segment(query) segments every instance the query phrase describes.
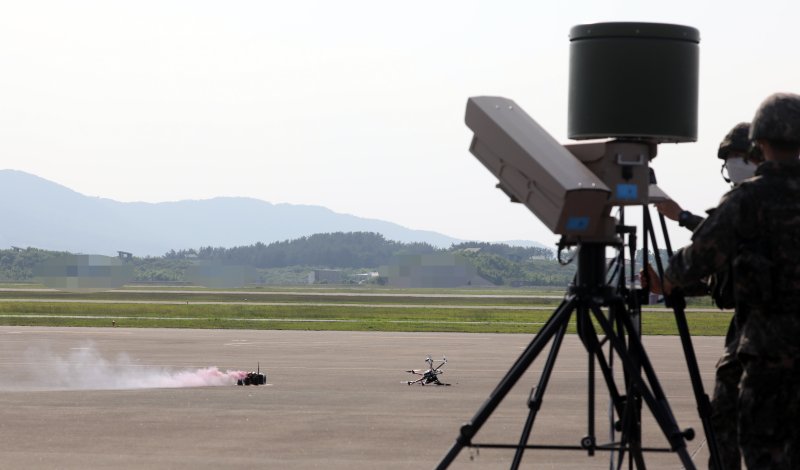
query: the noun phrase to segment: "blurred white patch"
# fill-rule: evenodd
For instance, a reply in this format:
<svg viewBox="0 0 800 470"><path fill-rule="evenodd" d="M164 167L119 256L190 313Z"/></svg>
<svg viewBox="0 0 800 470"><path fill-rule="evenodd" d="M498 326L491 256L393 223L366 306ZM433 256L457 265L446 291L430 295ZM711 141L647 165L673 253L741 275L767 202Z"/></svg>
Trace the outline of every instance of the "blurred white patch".
<svg viewBox="0 0 800 470"><path fill-rule="evenodd" d="M38 281L48 287L68 291L99 291L119 288L133 279L133 265L121 259L100 255L74 255L70 254L47 260L34 268L34 273Z"/></svg>
<svg viewBox="0 0 800 470"><path fill-rule="evenodd" d="M203 261L190 266L186 271L186 279L193 284L211 288L236 288L245 286L256 281L257 275L255 268L251 266L230 265L211 261Z"/></svg>

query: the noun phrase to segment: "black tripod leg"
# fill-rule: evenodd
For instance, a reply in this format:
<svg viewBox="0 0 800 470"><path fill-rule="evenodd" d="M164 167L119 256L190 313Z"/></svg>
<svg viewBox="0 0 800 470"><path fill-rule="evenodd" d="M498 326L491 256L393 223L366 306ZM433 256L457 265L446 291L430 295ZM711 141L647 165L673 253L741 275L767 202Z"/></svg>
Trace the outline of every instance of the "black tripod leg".
<svg viewBox="0 0 800 470"><path fill-rule="evenodd" d="M711 402L706 394L694 350L684 307L686 303L684 299L674 296L668 300L675 315L675 322L678 327L678 334L681 338L681 344L683 348L683 354L686 358L686 365L689 369L689 377L692 382L692 388L697 406L697 411L703 424L703 432L705 432L708 445L708 451L711 456L711 463L715 469L722 469L722 459L719 454L719 448L714 428L711 423ZM658 214L668 254L672 258L672 250L667 233L667 225L663 214ZM645 226L649 228L649 232L653 242L653 249L659 253L649 211L645 209ZM660 277L664 275L664 269L661 263L661 256L656 255L656 263Z"/></svg>
<svg viewBox="0 0 800 470"><path fill-rule="evenodd" d="M555 334L561 329L563 324L567 324L577 301L574 296L566 300L561 304L524 351L470 421L462 426L456 441L445 456L435 468L439 470L446 469L456 458L463 447L471 445L471 439L480 429L499 404L522 376L541 351Z"/></svg>
<svg viewBox="0 0 800 470"><path fill-rule="evenodd" d="M548 356L538 383L532 392L528 403L529 409L529 413L525 423L515 455L510 468L514 470L518 469L522 459L524 451L529 439L531 430L538 411L541 407L542 399L549 381L568 323L564 322L560 329L554 337Z"/></svg>
<svg viewBox="0 0 800 470"><path fill-rule="evenodd" d="M623 375L625 383L627 398L625 402L625 410L621 417L621 428L620 451L618 469L621 469L626 449L630 455L628 468L642 470L646 468L643 455L641 429L642 403L640 388L636 378L641 376L642 368L638 356L631 353L630 336L640 337L641 327L641 317L638 310L626 310L622 302L615 302L609 309L615 311L620 310L620 314L615 315L617 330L627 356L630 360L630 366L623 365ZM635 330L626 328L626 320L632 325ZM627 345L624 340L627 336L629 340ZM637 318L634 324L633 317Z"/></svg>
<svg viewBox="0 0 800 470"><path fill-rule="evenodd" d="M589 354L589 382L594 383L594 361L596 360L607 387L614 413L618 414L623 422L626 415L626 397L620 394L614 378L610 360L606 359L602 349L602 344L588 314L588 309L580 308L576 321L579 336ZM589 434L592 444L596 443L593 423L594 405L593 387L590 387L589 408ZM619 450L617 469L620 469L624 458L624 440ZM594 451L590 451L590 455L594 455ZM614 454L612 451L612 460Z"/></svg>
<svg viewBox="0 0 800 470"><path fill-rule="evenodd" d="M692 382L693 390L698 408L698 412L701 419L714 469L719 470L723 468L715 433L712 425L711 418L712 411L709 397L705 392L690 334L685 314L683 307L674 307L674 313L686 360L690 377Z"/></svg>
<svg viewBox="0 0 800 470"><path fill-rule="evenodd" d="M639 411L640 406L639 401L634 399L636 393L632 388L631 381L626 378L626 396L620 395L610 364L603 353L601 344L594 326L588 316L584 320L578 319L579 331L580 336L587 350L594 355L606 383L614 410L620 416L621 436L619 443L619 451L616 468L621 470L627 448L630 448L632 458L636 460L637 468L645 468L640 443L639 435L633 433L640 428ZM627 354L626 344L622 343L623 349L623 354ZM620 329L622 323L618 322Z"/></svg>
<svg viewBox="0 0 800 470"><path fill-rule="evenodd" d="M636 354L640 362L639 364L647 377L647 382L638 374L631 374L631 379L635 382L642 397L647 404L665 436L670 443L671 447L678 455L685 468L690 469L696 469L686 448L685 436L680 430L674 417L648 357L635 333L631 320L625 316L620 316L629 334L631 354ZM626 370L631 371L635 369L630 356L626 354L623 342L620 336L616 334L608 321L598 307L592 307L593 314L601 327L609 338L623 363Z"/></svg>
<svg viewBox="0 0 800 470"><path fill-rule="evenodd" d="M590 333L594 334L594 330L592 326L588 308L585 306L579 306L576 318L576 327L577 333L587 352L587 357L588 361L587 366L588 375L587 388L587 434L581 441L583 447L586 448L589 456L594 456L596 445L595 420L595 356L596 350L592 349L590 345L592 343L591 339L586 337ZM614 393L609 389L612 394Z"/></svg>
<svg viewBox="0 0 800 470"><path fill-rule="evenodd" d="M623 417L625 410L626 397L620 395L612 370L611 365L607 360L603 353L602 346L587 310L586 315L579 315L577 322L579 336L590 355L590 381L593 380L593 369L594 361L596 360L608 390L614 412ZM589 400L590 408L590 418L592 417L594 397L592 395ZM594 429L590 424L590 435L594 436Z"/></svg>
<svg viewBox="0 0 800 470"><path fill-rule="evenodd" d="M593 326L589 322L591 334L582 335L582 338L588 351L593 354L599 365L602 374L607 385L610 397L614 406L615 411L620 415L623 411L623 404L624 400L619 392L613 377L613 373L610 365L603 354L602 347Z"/></svg>
<svg viewBox="0 0 800 470"><path fill-rule="evenodd" d="M716 469L722 469L722 463L714 430L711 421L712 412L709 398L704 389L685 314L685 298L674 296L668 300L672 306L688 369L698 410L706 437L712 465ZM664 215L658 213L668 255L672 257L673 253L666 226ZM659 253L649 212L645 208L645 226L649 228L649 234L652 239L655 252ZM663 268L659 254L656 259L659 275L663 277Z"/></svg>

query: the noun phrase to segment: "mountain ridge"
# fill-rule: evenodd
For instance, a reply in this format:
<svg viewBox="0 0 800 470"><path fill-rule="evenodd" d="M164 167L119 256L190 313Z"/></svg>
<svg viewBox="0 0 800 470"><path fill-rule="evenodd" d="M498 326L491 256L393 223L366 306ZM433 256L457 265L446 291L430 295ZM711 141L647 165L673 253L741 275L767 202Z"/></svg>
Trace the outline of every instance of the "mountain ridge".
<svg viewBox="0 0 800 470"><path fill-rule="evenodd" d="M106 198L84 195L67 187L32 174L17 170L0 170L0 213L5 227L0 232L0 246L29 246L61 251L114 254L118 251L126 251L138 256L160 256L169 251L207 246L229 247L288 240L319 233L346 232L376 232L388 239L406 243L424 242L441 248L465 241L433 231L411 229L392 222L338 213L322 206L282 203L276 204L249 197L223 196L209 199L160 202L121 202ZM544 246L531 241L531 246Z"/></svg>

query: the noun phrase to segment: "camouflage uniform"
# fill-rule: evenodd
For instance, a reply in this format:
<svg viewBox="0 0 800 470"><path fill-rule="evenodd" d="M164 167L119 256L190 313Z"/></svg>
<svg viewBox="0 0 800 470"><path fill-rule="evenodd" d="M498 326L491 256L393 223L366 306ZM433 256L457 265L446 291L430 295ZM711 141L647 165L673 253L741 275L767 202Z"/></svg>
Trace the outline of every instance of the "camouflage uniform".
<svg viewBox="0 0 800 470"><path fill-rule="evenodd" d="M687 285L730 264L736 309L735 326L739 331L736 355L742 370L739 386L738 417L739 442L748 468L781 469L800 468L800 380L800 319L797 303L800 298L800 217L800 130L800 94L776 93L767 98L756 112L748 136L753 141L768 144L767 162L759 167L755 178L745 181L725 196L715 212L694 232L692 245L681 250L671 261L666 276L676 288ZM719 372L735 374L734 368L725 371L730 353L721 359Z"/></svg>
<svg viewBox="0 0 800 470"><path fill-rule="evenodd" d="M738 331L735 316L731 321L726 335L724 353L716 364L715 375L715 384L711 401L711 421L723 470L739 470L741 466L741 454L739 450L737 426L739 385L743 369L737 358ZM722 309L730 309L735 307L733 291L732 268L729 262L725 268L709 276L707 280L692 286L682 286L686 295L711 295L716 306ZM731 129L719 145L718 158L725 160L734 153L747 154L750 150L750 141L748 136L750 123L739 123ZM687 212L680 225L692 231L696 230L706 219ZM709 457L709 469L716 470L711 459ZM707 214L712 214L715 209L710 209Z"/></svg>
<svg viewBox="0 0 800 470"><path fill-rule="evenodd" d="M715 384L711 400L711 420L723 469L715 469L709 458L709 470L739 470L741 466L741 456L738 440L738 406L739 384L743 371L737 356L738 329L735 315L731 320L725 341L724 352L716 364ZM733 289L732 267L729 262L725 269L712 275L709 280L709 291L716 305L721 309L735 308L735 301ZM727 166L727 159L735 153L746 154L751 150L749 135L750 123L739 123L728 133L720 144L718 152L718 158L725 160ZM726 182L731 182L727 177Z"/></svg>
<svg viewBox="0 0 800 470"><path fill-rule="evenodd" d="M739 384L742 373L742 368L737 356L738 338L738 329L735 315L731 320L726 335L723 354L717 362L715 370L715 383L711 400L711 420L719 455L722 465L722 469L716 469L709 457L709 470L739 470L741 466L741 454L739 450L737 427ZM711 275L706 282L706 294L710 294L716 306L722 309L730 309L735 307L735 303L733 291L732 267L729 262L724 269Z"/></svg>
<svg viewBox="0 0 800 470"><path fill-rule="evenodd" d="M711 420L723 470L739 470L741 466L741 454L739 450L737 428L739 384L743 372L737 357L738 331L735 317L732 317L725 339L724 352L716 364L715 373L715 383L711 401ZM729 264L726 268L711 275L706 281L683 286L684 293L688 296L698 296L711 295L715 305L721 309L730 309L735 307L733 292L732 268ZM683 226L693 231L706 219L692 214ZM709 469L716 470L711 459L709 457ZM713 209L707 212L713 213Z"/></svg>
<svg viewBox="0 0 800 470"><path fill-rule="evenodd" d="M723 353L716 365L715 384L711 401L711 421L723 470L739 470L741 466L741 456L738 440L738 416L739 384L743 372L742 367L737 355L738 339L735 317L730 324ZM709 468L716 470L713 466L709 460Z"/></svg>
<svg viewBox="0 0 800 470"><path fill-rule="evenodd" d="M739 394L739 440L748 468L800 468L800 359L800 263L800 170L800 160L786 162L766 162L759 167L755 178L744 182L724 196L719 206L694 232L691 245L680 250L671 260L665 275L675 287L688 285L732 263L736 306L736 323L739 329L737 353L743 371ZM727 370L724 356L720 366L722 374L736 375L735 367ZM726 468L735 468L732 463L725 462Z"/></svg>

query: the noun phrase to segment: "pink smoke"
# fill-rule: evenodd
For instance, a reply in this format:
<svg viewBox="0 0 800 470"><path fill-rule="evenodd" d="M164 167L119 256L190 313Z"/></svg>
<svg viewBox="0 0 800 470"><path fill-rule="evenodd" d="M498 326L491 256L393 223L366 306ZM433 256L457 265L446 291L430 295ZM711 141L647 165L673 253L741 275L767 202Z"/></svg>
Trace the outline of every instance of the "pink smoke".
<svg viewBox="0 0 800 470"><path fill-rule="evenodd" d="M217 367L208 367L195 370L181 370L164 375L160 374L155 375L150 382L151 386L141 386L136 388L175 388L217 386L236 385L237 381L244 378L247 374L247 371L235 370L228 370L224 372L220 371ZM148 383L146 381L141 384Z"/></svg>
<svg viewBox="0 0 800 470"><path fill-rule="evenodd" d="M90 344L86 347L77 348L64 356L54 354L46 350L31 349L26 352L26 362L32 367L19 371L26 376L14 378L10 383L0 377L0 389L98 390L107 390L227 386L236 385L238 380L246 376L248 372L240 370L228 370L222 371L216 367L208 367L196 369L177 369L156 366L142 365L130 359L126 354L120 354L113 361L105 358Z"/></svg>
<svg viewBox="0 0 800 470"><path fill-rule="evenodd" d="M239 379L243 379L247 373L246 371L236 370L237 371L229 370L222 372L216 367L208 367L194 371L188 370L178 371L163 378L161 387L166 388L199 387L206 386L214 386L235 385Z"/></svg>

